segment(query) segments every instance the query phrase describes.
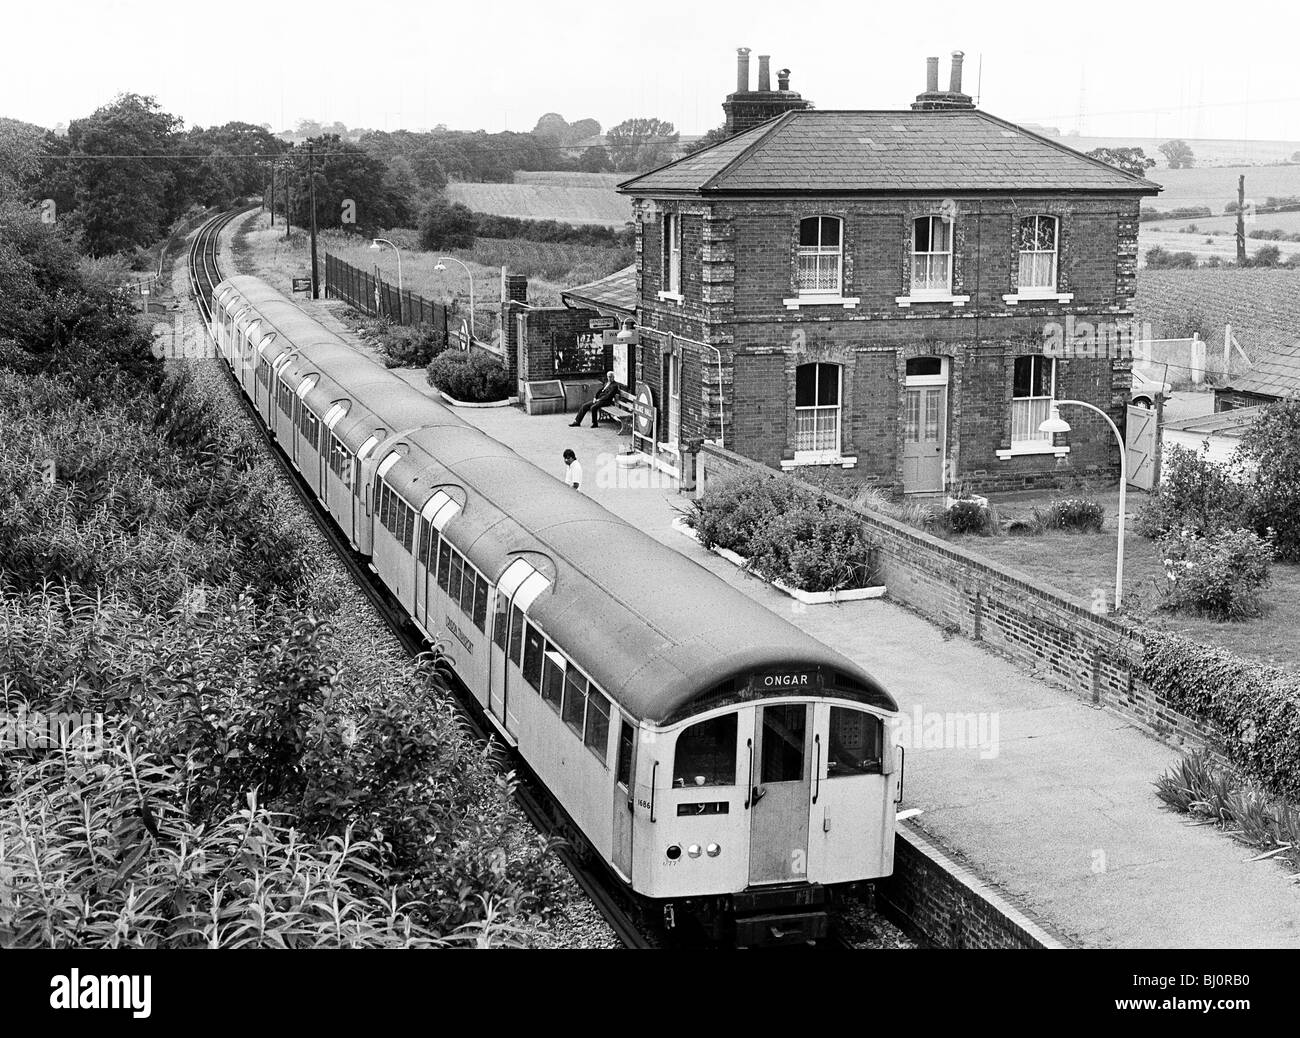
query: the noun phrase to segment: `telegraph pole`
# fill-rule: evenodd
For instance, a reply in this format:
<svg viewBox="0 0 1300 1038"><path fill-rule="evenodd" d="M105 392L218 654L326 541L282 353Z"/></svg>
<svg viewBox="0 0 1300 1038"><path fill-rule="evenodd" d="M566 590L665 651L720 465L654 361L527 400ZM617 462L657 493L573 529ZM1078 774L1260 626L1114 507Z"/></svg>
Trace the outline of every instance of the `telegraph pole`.
<svg viewBox="0 0 1300 1038"><path fill-rule="evenodd" d="M309 172L310 228L311 262L312 266L311 278L312 300L319 299L318 282L317 235L317 223L314 172L314 157L313 144L309 142L308 147Z"/></svg>
<svg viewBox="0 0 1300 1038"><path fill-rule="evenodd" d="M1245 202L1244 175L1239 175L1238 202L1236 229L1236 253L1238 266L1246 266L1245 225L1244 208Z"/></svg>
<svg viewBox="0 0 1300 1038"><path fill-rule="evenodd" d="M277 168L276 162L272 160L270 165L271 169L270 210L270 226L274 228L275 218L276 167Z"/></svg>
<svg viewBox="0 0 1300 1038"><path fill-rule="evenodd" d="M285 183L286 196L285 213L286 232L285 237L287 241L291 236L291 180L290 173L292 169L291 163L286 166Z"/></svg>

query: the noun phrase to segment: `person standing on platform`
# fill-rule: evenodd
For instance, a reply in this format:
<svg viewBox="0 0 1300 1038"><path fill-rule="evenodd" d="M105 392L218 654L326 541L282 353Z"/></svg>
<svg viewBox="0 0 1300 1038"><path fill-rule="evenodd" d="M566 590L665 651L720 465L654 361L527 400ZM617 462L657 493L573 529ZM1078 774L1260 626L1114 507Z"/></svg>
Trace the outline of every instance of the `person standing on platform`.
<svg viewBox="0 0 1300 1038"><path fill-rule="evenodd" d="M577 460L575 452L570 449L566 449L563 454L565 465L564 481L575 489L579 489L582 477L582 470L581 465Z"/></svg>

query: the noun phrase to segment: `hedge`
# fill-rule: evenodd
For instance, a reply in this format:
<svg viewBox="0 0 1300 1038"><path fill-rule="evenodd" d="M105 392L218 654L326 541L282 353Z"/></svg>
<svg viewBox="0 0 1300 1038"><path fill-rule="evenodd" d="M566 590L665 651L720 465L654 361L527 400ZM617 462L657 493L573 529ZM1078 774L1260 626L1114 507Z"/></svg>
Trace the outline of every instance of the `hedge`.
<svg viewBox="0 0 1300 1038"><path fill-rule="evenodd" d="M1225 650L1197 643L1177 635L1149 631L1145 637L1146 650L1136 675L1174 708L1194 718L1209 722L1218 732L1221 752L1233 763L1272 792L1291 799L1300 799L1300 678L1280 669L1248 662Z"/></svg>
<svg viewBox="0 0 1300 1038"><path fill-rule="evenodd" d="M427 368L427 379L429 383L458 401L469 403L485 403L505 400L510 396L514 386L508 370L495 358L487 355L448 350L436 356Z"/></svg>

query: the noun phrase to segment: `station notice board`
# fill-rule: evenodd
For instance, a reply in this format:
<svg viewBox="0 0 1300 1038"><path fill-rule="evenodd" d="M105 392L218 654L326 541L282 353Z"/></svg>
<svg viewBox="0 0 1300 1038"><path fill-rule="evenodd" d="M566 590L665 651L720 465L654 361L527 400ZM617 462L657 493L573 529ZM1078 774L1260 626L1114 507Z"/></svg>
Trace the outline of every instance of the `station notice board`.
<svg viewBox="0 0 1300 1038"><path fill-rule="evenodd" d="M311 277L294 277L292 280L292 292L311 292Z"/></svg>
<svg viewBox="0 0 1300 1038"><path fill-rule="evenodd" d="M646 382L637 382L633 404L633 442L638 438L647 442L653 452L656 413L652 390Z"/></svg>

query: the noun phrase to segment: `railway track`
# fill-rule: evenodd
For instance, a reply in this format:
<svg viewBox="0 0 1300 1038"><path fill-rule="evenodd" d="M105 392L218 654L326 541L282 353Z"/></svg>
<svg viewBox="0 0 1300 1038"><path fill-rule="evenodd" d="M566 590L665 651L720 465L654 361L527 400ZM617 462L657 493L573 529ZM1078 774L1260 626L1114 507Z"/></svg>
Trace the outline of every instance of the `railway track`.
<svg viewBox="0 0 1300 1038"><path fill-rule="evenodd" d="M326 513L304 480L276 447L275 439L238 386L235 394L270 449L270 453L345 568L412 659L429 649L404 612L393 603L385 588ZM556 852L580 888L587 895L625 948L647 948L653 946L632 914L623 905L602 865L590 865L579 850L570 845L558 847ZM189 255L189 279L192 292L208 329L211 325L213 291L223 278L219 262L220 234L231 222L249 210L245 209L215 216L197 230ZM551 820L559 811L558 806L535 780L525 762L511 753L510 761L523 780L517 785L516 800L530 822L542 833L554 835L556 827ZM487 744L495 739L478 703L459 682L455 690L465 716L478 738Z"/></svg>

